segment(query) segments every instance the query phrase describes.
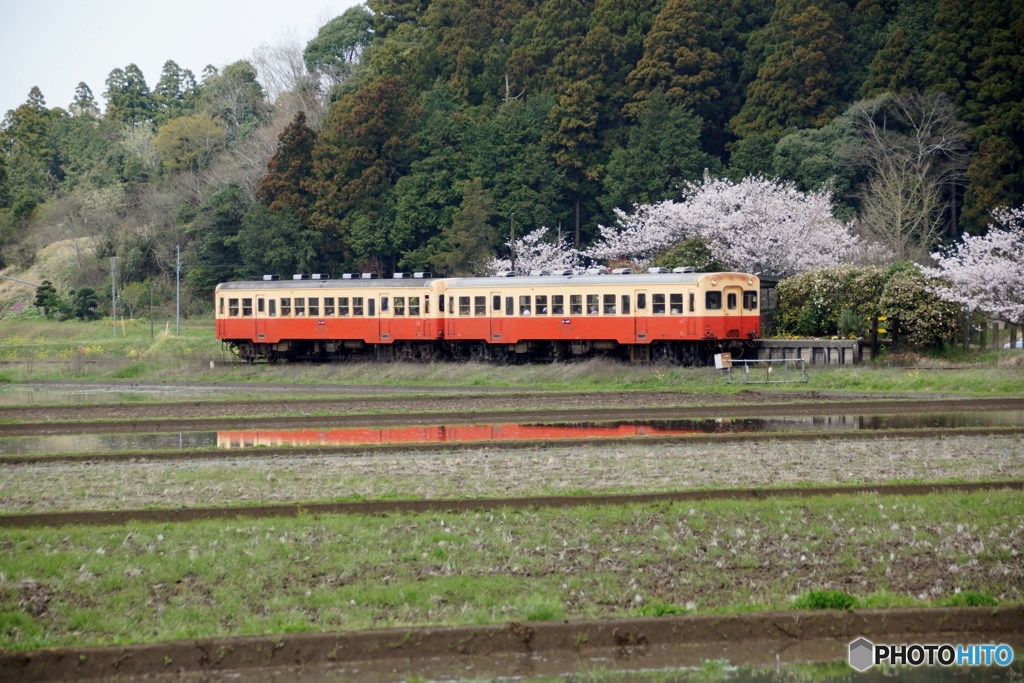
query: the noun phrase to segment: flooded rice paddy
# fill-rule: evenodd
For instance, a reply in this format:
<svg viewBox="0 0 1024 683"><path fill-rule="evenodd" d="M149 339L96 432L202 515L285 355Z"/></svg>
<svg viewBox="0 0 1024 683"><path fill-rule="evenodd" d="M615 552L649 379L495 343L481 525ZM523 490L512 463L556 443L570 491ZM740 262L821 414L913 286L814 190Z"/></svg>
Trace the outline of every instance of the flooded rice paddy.
<svg viewBox="0 0 1024 683"><path fill-rule="evenodd" d="M968 412L893 415L842 415L802 417L741 418L714 418L557 424L534 423L524 424L436 425L377 428L356 427L333 429L315 427L295 429L198 431L64 435L38 435L0 438L0 455L83 453L200 449L229 449L271 447L320 447L389 444L474 443L498 442L665 437L706 434L816 432L844 432L862 430L889 430L935 428L1024 427L1024 411L974 411Z"/></svg>

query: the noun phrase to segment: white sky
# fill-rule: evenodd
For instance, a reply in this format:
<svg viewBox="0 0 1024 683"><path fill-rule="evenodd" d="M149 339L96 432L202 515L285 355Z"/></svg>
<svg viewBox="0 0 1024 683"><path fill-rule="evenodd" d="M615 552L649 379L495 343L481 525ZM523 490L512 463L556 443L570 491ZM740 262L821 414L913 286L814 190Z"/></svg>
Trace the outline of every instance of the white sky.
<svg viewBox="0 0 1024 683"><path fill-rule="evenodd" d="M157 82L164 62L169 59L193 71L198 79L207 63L218 67L249 56L261 44L275 45L291 33L304 43L314 36L318 27L360 0L174 0L165 3L141 0L0 0L0 115L24 102L32 85L40 86L48 107L67 107L80 80L88 83L102 109L106 77L112 69L134 63L141 68L151 90Z"/></svg>

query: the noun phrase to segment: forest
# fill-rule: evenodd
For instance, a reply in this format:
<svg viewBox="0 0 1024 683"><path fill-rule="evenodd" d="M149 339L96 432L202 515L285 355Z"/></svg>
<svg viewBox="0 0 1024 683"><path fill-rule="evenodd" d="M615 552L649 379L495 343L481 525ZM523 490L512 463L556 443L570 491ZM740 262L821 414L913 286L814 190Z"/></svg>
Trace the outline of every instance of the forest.
<svg viewBox="0 0 1024 683"><path fill-rule="evenodd" d="M135 64L111 70L100 98L82 82L67 107L50 106L38 88L4 117L0 133L0 267L50 281L54 305L82 287L94 290L99 310L109 303L112 256L123 309L130 314L151 291L164 303L173 296L177 248L180 244L188 313L204 313L217 282L269 274L428 271L438 275L481 274L510 258L510 234L534 252L566 250L589 262L735 264L712 247L718 233L693 229L649 240L642 255L608 246L648 216L697 216L692 204L713 187L726 194L757 183L821 203L839 232L815 232L819 241L843 242L844 257L780 272L790 276L823 265L883 266L908 260L933 267L932 254L999 226L998 216L1022 205L1024 177L1024 1L1008 0L370 0L327 22L307 44L282 43L220 68L209 66L198 76L169 59L152 87ZM784 223L791 211L779 203L758 225ZM737 239L773 240L763 229ZM788 269L765 260L765 271Z"/></svg>

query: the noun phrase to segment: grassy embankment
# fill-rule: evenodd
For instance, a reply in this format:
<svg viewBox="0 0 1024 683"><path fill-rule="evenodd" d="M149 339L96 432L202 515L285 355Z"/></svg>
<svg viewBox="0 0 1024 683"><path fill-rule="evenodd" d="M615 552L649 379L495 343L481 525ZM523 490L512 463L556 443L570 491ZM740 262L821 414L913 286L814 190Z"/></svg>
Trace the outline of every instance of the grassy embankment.
<svg viewBox="0 0 1024 683"><path fill-rule="evenodd" d="M46 646L136 642L212 636L429 624L448 624L788 608L809 590L839 589L856 597L859 607L1021 602L1024 498L1020 492L1000 492L910 497L848 496L802 499L464 513L308 517L173 524L135 524L119 527L6 530L0 536L0 648L20 650Z"/></svg>
<svg viewBox="0 0 1024 683"><path fill-rule="evenodd" d="M498 386L570 390L655 390L731 394L756 385L727 384L722 374L710 368L684 368L658 365L642 366L603 360L574 363L497 366L475 363L393 364L349 363L330 365L290 364L224 365L231 357L213 335L212 321L187 321L180 337L174 335L173 323L158 325L154 339L146 321L128 321L115 336L110 320L85 323L76 321L6 320L0 326L0 361L11 361L0 368L0 383L37 379L110 380L125 379L216 382L291 383L315 385L324 383L423 386ZM793 390L879 392L950 393L977 395L1024 395L1024 351L1008 350L957 356L957 364L930 358L906 367L873 366L810 368L808 384L770 385Z"/></svg>

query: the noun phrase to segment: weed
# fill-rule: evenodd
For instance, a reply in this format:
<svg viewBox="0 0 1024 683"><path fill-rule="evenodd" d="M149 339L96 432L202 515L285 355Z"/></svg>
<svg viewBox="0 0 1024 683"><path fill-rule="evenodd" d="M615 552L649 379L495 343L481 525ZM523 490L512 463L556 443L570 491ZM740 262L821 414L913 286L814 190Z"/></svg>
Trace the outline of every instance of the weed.
<svg viewBox="0 0 1024 683"><path fill-rule="evenodd" d="M964 591L954 594L946 599L941 601L941 604L948 606L967 607L990 606L998 606L998 601L987 592L971 591Z"/></svg>
<svg viewBox="0 0 1024 683"><path fill-rule="evenodd" d="M801 596L794 602L793 606L798 609L828 609L849 610L854 608L857 603L857 599L853 596L844 592L833 590L813 590Z"/></svg>
<svg viewBox="0 0 1024 683"><path fill-rule="evenodd" d="M639 616L652 616L657 617L674 615L687 613L686 609L678 605L664 603L658 602L644 605L633 612Z"/></svg>

